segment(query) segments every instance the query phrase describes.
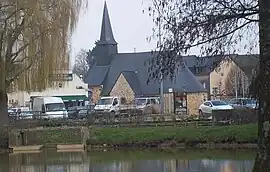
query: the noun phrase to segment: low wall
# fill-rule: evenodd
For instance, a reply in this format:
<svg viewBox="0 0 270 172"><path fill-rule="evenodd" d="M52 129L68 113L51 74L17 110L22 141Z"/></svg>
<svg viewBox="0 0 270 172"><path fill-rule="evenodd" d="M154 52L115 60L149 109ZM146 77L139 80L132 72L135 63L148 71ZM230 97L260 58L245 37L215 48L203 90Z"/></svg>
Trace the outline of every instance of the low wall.
<svg viewBox="0 0 270 172"><path fill-rule="evenodd" d="M29 129L14 129L10 131L9 136L9 145L12 146L23 146L36 145L57 144L84 144L88 138L89 132L88 128L84 127L69 127L65 128L51 128Z"/></svg>
<svg viewBox="0 0 270 172"><path fill-rule="evenodd" d="M246 109L242 108L244 109L225 110L216 110L212 112L213 118L216 121L231 121L232 124L243 124L254 123L258 121L258 118L257 111L252 109Z"/></svg>

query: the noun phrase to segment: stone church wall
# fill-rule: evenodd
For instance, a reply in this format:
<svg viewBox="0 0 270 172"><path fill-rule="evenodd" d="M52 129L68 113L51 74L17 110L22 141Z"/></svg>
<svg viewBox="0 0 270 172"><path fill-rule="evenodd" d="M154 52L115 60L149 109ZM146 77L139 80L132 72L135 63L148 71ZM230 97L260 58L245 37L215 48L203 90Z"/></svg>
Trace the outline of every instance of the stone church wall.
<svg viewBox="0 0 270 172"><path fill-rule="evenodd" d="M199 106L205 101L203 100L207 100L208 93L206 92L201 92L199 93L187 93L187 111L188 115L199 115L199 110L198 112Z"/></svg>
<svg viewBox="0 0 270 172"><path fill-rule="evenodd" d="M118 78L112 89L110 93L110 96L114 96L125 97L127 100L129 104L132 100L133 100L135 96L134 97L134 93L132 89L125 78L124 75L121 74Z"/></svg>

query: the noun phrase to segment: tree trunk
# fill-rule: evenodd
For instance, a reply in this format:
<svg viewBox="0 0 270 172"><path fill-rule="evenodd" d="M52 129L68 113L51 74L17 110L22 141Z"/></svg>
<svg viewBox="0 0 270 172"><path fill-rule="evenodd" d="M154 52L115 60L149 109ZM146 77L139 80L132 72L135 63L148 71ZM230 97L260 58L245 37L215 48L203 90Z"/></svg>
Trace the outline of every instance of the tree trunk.
<svg viewBox="0 0 270 172"><path fill-rule="evenodd" d="M0 91L0 150L4 151L9 149L9 132L8 130L9 126L9 122L7 106L7 93L6 95L5 91Z"/></svg>
<svg viewBox="0 0 270 172"><path fill-rule="evenodd" d="M259 113L260 117L259 118L258 129L259 133L258 140L258 151L254 165L253 172L270 172L270 130L269 132L270 124L270 0L259 0L259 23L260 55L260 63L259 76L258 74L259 80L258 79L259 85L260 107L262 107L262 112Z"/></svg>

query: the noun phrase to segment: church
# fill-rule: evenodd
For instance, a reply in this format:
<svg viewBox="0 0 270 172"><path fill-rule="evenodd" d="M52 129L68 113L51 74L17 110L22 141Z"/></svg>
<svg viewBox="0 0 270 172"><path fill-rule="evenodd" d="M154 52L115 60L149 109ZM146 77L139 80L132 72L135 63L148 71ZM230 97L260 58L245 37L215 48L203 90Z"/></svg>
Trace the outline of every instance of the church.
<svg viewBox="0 0 270 172"><path fill-rule="evenodd" d="M100 38L96 43L92 53L95 58L95 65L89 70L87 75L84 79L91 91L90 98L94 103L98 101L101 96L122 96L128 98L126 99L132 101L135 97L160 96L160 83L154 82L147 83L148 75L148 68L144 63L153 57L153 53L149 52L118 53L118 45L114 37L107 6L105 1L103 14ZM198 108L199 106L207 96L208 92L196 78L187 66L183 66L178 72L174 80L164 78L164 93L168 93L169 89L174 91L179 100L183 100L183 95L185 96L186 104L189 114L197 114Z"/></svg>

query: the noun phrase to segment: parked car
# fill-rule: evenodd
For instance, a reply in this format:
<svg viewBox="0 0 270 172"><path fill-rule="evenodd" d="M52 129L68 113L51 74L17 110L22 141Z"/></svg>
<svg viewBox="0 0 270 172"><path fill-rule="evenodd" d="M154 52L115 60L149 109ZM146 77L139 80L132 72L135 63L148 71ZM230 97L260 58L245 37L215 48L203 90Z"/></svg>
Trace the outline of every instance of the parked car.
<svg viewBox="0 0 270 172"><path fill-rule="evenodd" d="M135 104L134 106L130 105L127 103L127 99L124 97L101 97L101 98L95 106L94 109L95 112L98 113L102 114L103 113L110 112L112 114L126 114L128 111L136 109L135 108Z"/></svg>
<svg viewBox="0 0 270 172"><path fill-rule="evenodd" d="M256 100L249 98L234 98L230 100L229 103L232 107L239 109L240 108L254 109L258 108L258 104Z"/></svg>
<svg viewBox="0 0 270 172"><path fill-rule="evenodd" d="M79 109L78 111L77 107L69 107L67 108L68 110L68 118L71 119L76 119L78 116Z"/></svg>
<svg viewBox="0 0 270 172"><path fill-rule="evenodd" d="M135 98L135 106L137 110L139 110L145 114L156 114L160 113L160 98L158 97L142 97L138 98Z"/></svg>
<svg viewBox="0 0 270 172"><path fill-rule="evenodd" d="M14 120L25 119L32 119L33 115L31 111L30 112L29 108L21 107L17 108L9 108L8 110L9 118Z"/></svg>
<svg viewBox="0 0 270 172"><path fill-rule="evenodd" d="M212 100L210 101L206 101L202 104L200 105L199 110L199 117L202 118L212 119L212 111L215 110L232 110L233 108L232 106L225 102L220 100Z"/></svg>
<svg viewBox="0 0 270 172"><path fill-rule="evenodd" d="M79 109L78 116L79 119L83 119L87 118L90 113L90 110L86 109L81 109L80 111Z"/></svg>

